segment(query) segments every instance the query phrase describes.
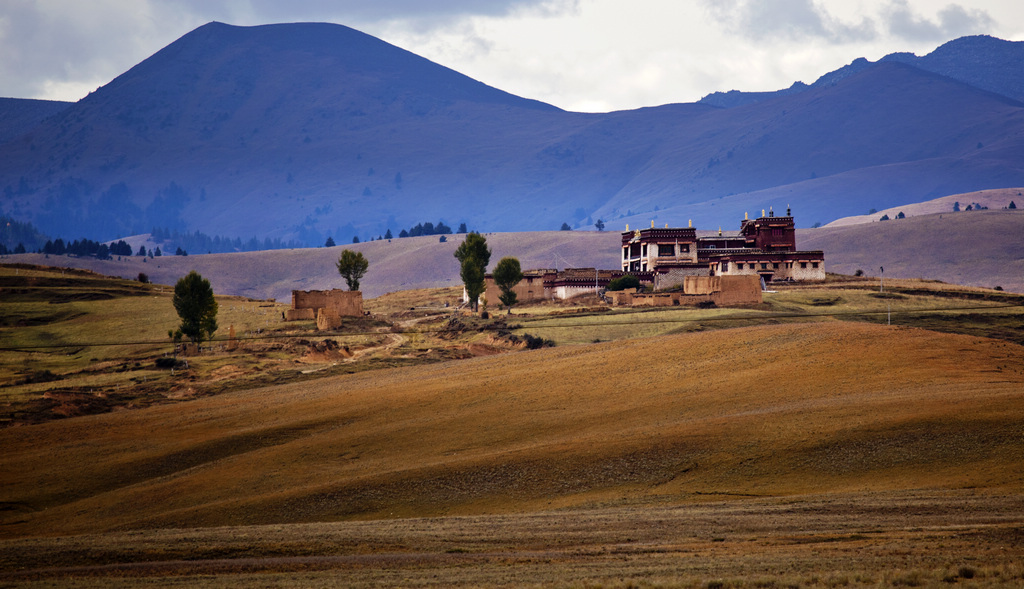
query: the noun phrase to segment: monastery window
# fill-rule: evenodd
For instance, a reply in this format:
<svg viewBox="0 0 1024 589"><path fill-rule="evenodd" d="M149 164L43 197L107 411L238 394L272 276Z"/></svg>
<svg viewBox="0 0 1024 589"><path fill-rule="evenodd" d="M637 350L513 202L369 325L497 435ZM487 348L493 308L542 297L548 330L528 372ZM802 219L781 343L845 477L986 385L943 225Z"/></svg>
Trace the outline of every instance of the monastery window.
<svg viewBox="0 0 1024 589"><path fill-rule="evenodd" d="M680 253L687 253L690 251L689 248L689 244L679 244L679 249Z"/></svg>
<svg viewBox="0 0 1024 589"><path fill-rule="evenodd" d="M648 253L648 247L645 243L643 246L642 244L642 250L641 257L647 257Z"/></svg>
<svg viewBox="0 0 1024 589"><path fill-rule="evenodd" d="M812 262L812 268L816 268L815 269L819 267L819 263L817 262Z"/></svg>
<svg viewBox="0 0 1024 589"><path fill-rule="evenodd" d="M807 267L807 262L801 262L800 264L802 269L806 269Z"/></svg>
<svg viewBox="0 0 1024 589"><path fill-rule="evenodd" d="M672 244L658 244L658 257L671 257L675 255L675 246Z"/></svg>
<svg viewBox="0 0 1024 589"><path fill-rule="evenodd" d="M760 265L762 270L766 270L767 268L767 263L762 262Z"/></svg>
<svg viewBox="0 0 1024 589"><path fill-rule="evenodd" d="M723 273L727 273L729 265L728 262L722 262L720 265L720 271Z"/></svg>
<svg viewBox="0 0 1024 589"><path fill-rule="evenodd" d="M737 270L743 270L744 268L744 264L741 262L737 262L736 264Z"/></svg>
<svg viewBox="0 0 1024 589"><path fill-rule="evenodd" d="M779 263L773 263L773 269L779 269L780 266Z"/></svg>

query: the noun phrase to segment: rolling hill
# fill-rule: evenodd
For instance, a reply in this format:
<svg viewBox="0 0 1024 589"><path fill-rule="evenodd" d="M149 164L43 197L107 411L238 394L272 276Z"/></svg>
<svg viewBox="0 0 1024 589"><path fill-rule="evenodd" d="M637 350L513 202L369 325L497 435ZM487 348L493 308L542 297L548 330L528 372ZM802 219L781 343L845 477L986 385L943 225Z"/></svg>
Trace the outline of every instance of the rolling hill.
<svg viewBox="0 0 1024 589"><path fill-rule="evenodd" d="M881 212L870 217L877 222L838 223L822 228L798 230L797 245L801 250L823 249L828 272L852 274L858 269L875 276L882 266L886 277L933 279L966 286L999 287L1015 292L1024 292L1024 250L1019 236L1024 232L1024 210L998 210L1016 190L950 196L928 205L896 207L910 215L906 219L878 222ZM106 260L37 254L9 256L10 261L62 267L86 268L106 275L133 278L144 272L154 283L173 284L193 268L209 279L217 293L289 302L291 291L344 288L344 282L333 267L343 249L354 249L365 254L371 266L361 286L366 298L401 290L462 285L454 255L462 236L454 235L442 244L436 236L395 239L324 248L181 256L168 256L152 259L135 256ZM602 232L563 231L486 234L494 265L504 255L519 258L523 269L580 267L619 268L620 231L625 225ZM952 211L953 201L990 203L992 209L959 213L931 213L939 207ZM143 238L130 239L136 251ZM727 231L735 231L739 226L724 226Z"/></svg>
<svg viewBox="0 0 1024 589"><path fill-rule="evenodd" d="M684 502L727 496L769 496L919 489L969 489L1020 493L1024 372L1019 346L994 340L875 325L831 322L765 326L552 349L360 374L220 395L174 405L63 420L0 431L4 536L75 534L117 530L336 521L350 519L538 511L624 500Z"/></svg>
<svg viewBox="0 0 1024 589"><path fill-rule="evenodd" d="M924 69L914 60L885 60L830 77L830 82L726 110L707 104L678 104L602 114L573 113L503 92L345 26L310 23L245 27L211 23L189 33L82 100L47 117L25 133L0 145L1 213L32 222L53 236L113 239L161 227L223 236L295 239L316 246L329 235L342 242L439 219L483 231L517 231L589 226L599 218L609 223L686 223L709 228L760 208L792 206L805 225L911 202L982 189L1024 185L1024 106L1014 98ZM944 61L968 65L988 50L969 38L943 46ZM993 67L1016 72L1020 58L1005 51Z"/></svg>

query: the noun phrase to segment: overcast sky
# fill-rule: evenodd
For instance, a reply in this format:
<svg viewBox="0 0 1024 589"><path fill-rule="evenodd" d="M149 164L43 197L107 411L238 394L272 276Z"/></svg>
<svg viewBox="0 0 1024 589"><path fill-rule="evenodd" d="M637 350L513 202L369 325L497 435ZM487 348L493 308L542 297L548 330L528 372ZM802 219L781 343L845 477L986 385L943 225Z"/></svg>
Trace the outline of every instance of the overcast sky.
<svg viewBox="0 0 1024 589"><path fill-rule="evenodd" d="M968 34L988 34L1008 40L1024 40L1024 0L599 0L99 0L0 0L0 96L75 101L196 27L213 20L238 25L309 21L340 23L351 26L503 90L571 110L599 112L692 101L717 90L764 91L786 87L798 80L808 82L861 56L873 60L899 50L924 55L946 41Z"/></svg>

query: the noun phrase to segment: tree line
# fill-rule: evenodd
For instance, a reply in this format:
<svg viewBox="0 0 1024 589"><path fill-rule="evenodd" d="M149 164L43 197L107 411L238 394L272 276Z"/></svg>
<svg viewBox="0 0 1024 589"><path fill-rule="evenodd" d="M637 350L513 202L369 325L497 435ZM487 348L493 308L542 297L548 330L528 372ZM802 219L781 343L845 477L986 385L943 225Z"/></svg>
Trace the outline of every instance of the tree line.
<svg viewBox="0 0 1024 589"><path fill-rule="evenodd" d="M294 240L283 241L279 238L259 240L254 236L244 242L241 238L231 238L219 236L211 236L198 231L181 233L177 231L164 228L154 228L151 232L151 239L155 242L163 243L167 249L170 244L185 251L208 253L224 253L302 248L306 246Z"/></svg>

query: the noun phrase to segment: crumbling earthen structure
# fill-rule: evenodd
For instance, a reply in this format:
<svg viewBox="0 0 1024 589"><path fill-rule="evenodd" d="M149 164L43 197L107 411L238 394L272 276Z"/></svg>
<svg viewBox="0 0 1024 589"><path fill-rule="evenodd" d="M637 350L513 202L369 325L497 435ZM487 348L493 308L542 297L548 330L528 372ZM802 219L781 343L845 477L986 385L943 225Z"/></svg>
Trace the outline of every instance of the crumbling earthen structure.
<svg viewBox="0 0 1024 589"><path fill-rule="evenodd" d="M341 326L341 318L345 316L363 316L362 295L360 291L346 291L338 289L333 289L328 291L292 291L292 308L285 312L285 319L289 321L300 320L316 320L318 328L322 330L336 329Z"/></svg>

